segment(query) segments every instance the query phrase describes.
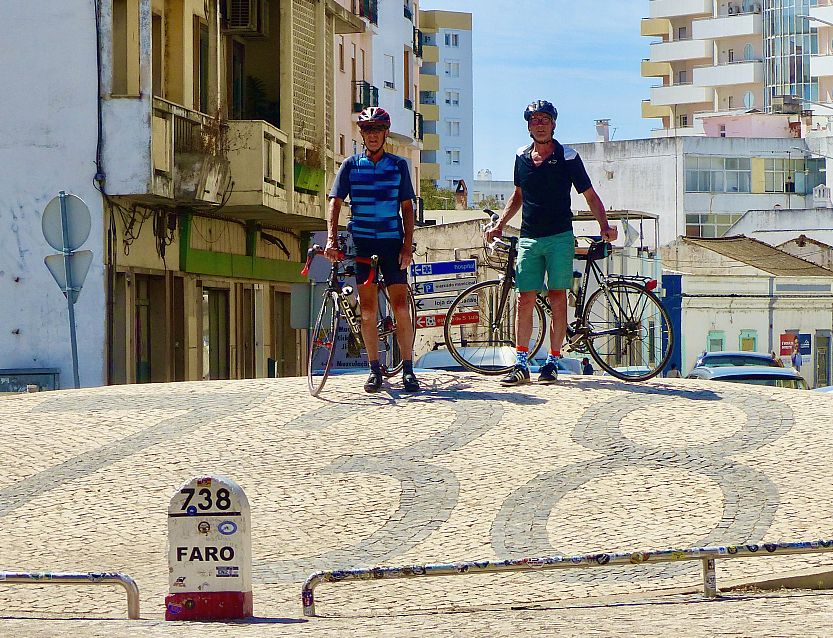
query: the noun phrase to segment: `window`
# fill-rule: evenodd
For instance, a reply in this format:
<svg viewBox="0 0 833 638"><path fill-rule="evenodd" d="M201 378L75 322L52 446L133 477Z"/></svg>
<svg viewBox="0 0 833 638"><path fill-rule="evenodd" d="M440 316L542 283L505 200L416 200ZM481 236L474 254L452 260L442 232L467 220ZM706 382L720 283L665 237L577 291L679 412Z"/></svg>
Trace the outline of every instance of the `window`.
<svg viewBox="0 0 833 638"><path fill-rule="evenodd" d="M693 237L712 238L718 238L726 235L730 228L742 217L743 213L695 213L686 215L685 235Z"/></svg>
<svg viewBox="0 0 833 638"><path fill-rule="evenodd" d="M208 113L209 60L209 34L208 25L202 22L198 16L194 16L193 21L194 47L193 86L193 108L203 113Z"/></svg>
<svg viewBox="0 0 833 638"><path fill-rule="evenodd" d="M446 120L446 134L449 136L460 136L460 126L461 122L458 120Z"/></svg>
<svg viewBox="0 0 833 638"><path fill-rule="evenodd" d="M394 56L385 54L384 59L384 88L395 89L395 60Z"/></svg>
<svg viewBox="0 0 833 638"><path fill-rule="evenodd" d="M701 156L686 156L685 160L686 174L686 192L729 193L751 193L751 158L732 158Z"/></svg>
<svg viewBox="0 0 833 638"><path fill-rule="evenodd" d="M728 61L729 63L733 63L734 61L734 51L733 49L729 49L728 52Z"/></svg>
<svg viewBox="0 0 833 638"><path fill-rule="evenodd" d="M805 159L791 159L774 158L765 160L764 168L765 184L765 192L809 194L817 185L826 183L825 175L824 160L815 158Z"/></svg>
<svg viewBox="0 0 833 638"><path fill-rule="evenodd" d="M445 45L449 47L459 47L459 33L450 32L445 34Z"/></svg>
<svg viewBox="0 0 833 638"><path fill-rule="evenodd" d="M341 134L339 136L339 154L342 156L346 155L345 154L345 136Z"/></svg>
<svg viewBox="0 0 833 638"><path fill-rule="evenodd" d="M754 54L754 49L752 43L747 43L744 49L744 59L748 61L753 60Z"/></svg>
<svg viewBox="0 0 833 638"><path fill-rule="evenodd" d="M677 125L681 128L685 128L688 127L688 115L681 115L678 117L679 125Z"/></svg>
<svg viewBox="0 0 833 638"><path fill-rule="evenodd" d="M757 330L741 330L739 340L739 348L741 351L752 352L757 352Z"/></svg>
<svg viewBox="0 0 833 638"><path fill-rule="evenodd" d="M733 96L728 96L727 99L727 105L729 109L732 109L733 107Z"/></svg>
<svg viewBox="0 0 833 638"><path fill-rule="evenodd" d="M454 106L459 106L460 96L459 91L449 90L445 92L445 103Z"/></svg>
<svg viewBox="0 0 833 638"><path fill-rule="evenodd" d="M458 61L450 60L445 62L445 74L453 78L458 78L460 74L460 62Z"/></svg>
<svg viewBox="0 0 833 638"><path fill-rule="evenodd" d="M725 350L725 331L709 331L708 335L707 350L709 352L719 352Z"/></svg>
<svg viewBox="0 0 833 638"><path fill-rule="evenodd" d="M460 157L461 153L460 150L454 149L447 149L446 152L446 163L450 165L460 165Z"/></svg>
<svg viewBox="0 0 833 638"><path fill-rule="evenodd" d="M679 71L678 72L678 84L686 84L687 82L687 71L685 70L681 70Z"/></svg>
<svg viewBox="0 0 833 638"><path fill-rule="evenodd" d="M339 36L338 52L339 66L339 70L344 73L345 70L344 45L344 36Z"/></svg>
<svg viewBox="0 0 833 638"><path fill-rule="evenodd" d="M755 94L751 91L747 91L744 95L744 106L746 109L750 109L754 107L755 101Z"/></svg>
<svg viewBox="0 0 833 638"><path fill-rule="evenodd" d="M679 27L677 31L678 36L677 40L684 40L688 38L687 33L687 27L683 26L684 27Z"/></svg>

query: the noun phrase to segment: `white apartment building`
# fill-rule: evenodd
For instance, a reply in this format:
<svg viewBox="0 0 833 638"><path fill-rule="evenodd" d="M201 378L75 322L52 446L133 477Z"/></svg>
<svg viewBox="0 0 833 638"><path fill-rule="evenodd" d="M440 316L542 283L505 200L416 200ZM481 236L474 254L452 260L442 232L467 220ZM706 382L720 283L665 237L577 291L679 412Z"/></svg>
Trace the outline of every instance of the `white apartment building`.
<svg viewBox="0 0 833 638"><path fill-rule="evenodd" d="M481 169L477 173L471 189L471 196L472 204L476 207L480 207L482 202L485 200L495 199L501 206L505 205L515 188L513 180L494 180L490 169Z"/></svg>
<svg viewBox="0 0 833 638"><path fill-rule="evenodd" d="M758 110L766 113L813 111L819 115L831 115L833 108L819 103L833 101L833 2L829 0L649 0L649 17L642 20L641 35L657 38L650 46L650 57L642 62L642 76L658 78L658 82L642 105L642 117L659 119L661 123L654 135L703 135L702 118L709 114Z"/></svg>
<svg viewBox="0 0 833 638"><path fill-rule="evenodd" d="M420 110L424 117L425 137L422 155L423 177L434 180L440 187L455 190L460 180L465 180L471 199L473 176L473 75L472 52L472 14L447 11L421 11L421 26L424 36L424 59L420 81Z"/></svg>

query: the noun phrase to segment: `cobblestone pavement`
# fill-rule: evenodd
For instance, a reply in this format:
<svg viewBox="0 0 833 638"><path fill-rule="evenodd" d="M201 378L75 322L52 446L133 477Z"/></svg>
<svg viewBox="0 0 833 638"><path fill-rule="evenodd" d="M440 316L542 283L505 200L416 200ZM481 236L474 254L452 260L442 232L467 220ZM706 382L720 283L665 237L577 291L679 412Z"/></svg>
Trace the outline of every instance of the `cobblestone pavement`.
<svg viewBox="0 0 833 638"><path fill-rule="evenodd" d="M321 585L316 592L320 620L300 621L299 583L314 570L383 564L398 565L663 548L833 539L833 492L827 489L832 448L831 397L822 394L688 380L661 380L635 385L601 377L567 377L556 385L501 389L494 378L442 373L424 376L427 391L414 397L399 393L396 383L375 397L361 392L362 376L333 377L318 400L308 397L304 379L238 381L129 386L25 395L0 402L0 418L6 433L0 457L0 570L125 571L141 585L143 622L90 621L124 616L124 593L108 587L0 586L0 635L42 636L72 633L95 636L188 634L189 628L161 622L167 590L166 507L176 487L192 476L223 473L241 483L252 505L255 613L265 620L251 625L202 628L206 635L407 635L411 632L478 636L552 633L582 635L828 635L832 610L827 594L762 595L707 603L697 598L650 598L660 589L698 586L701 576L698 562L568 571ZM776 556L718 561L718 581L755 581L785 572L833 569L829 555ZM480 610L439 616L431 611ZM600 597L618 604L599 607ZM626 604L622 596L639 595Z"/></svg>

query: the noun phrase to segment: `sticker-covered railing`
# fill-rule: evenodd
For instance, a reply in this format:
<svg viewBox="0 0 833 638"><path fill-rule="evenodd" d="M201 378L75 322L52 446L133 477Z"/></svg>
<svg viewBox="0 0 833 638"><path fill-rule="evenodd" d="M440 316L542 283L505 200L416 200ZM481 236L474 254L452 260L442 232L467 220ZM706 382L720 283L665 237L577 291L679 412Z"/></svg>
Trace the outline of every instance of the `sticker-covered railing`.
<svg viewBox="0 0 833 638"><path fill-rule="evenodd" d="M95 585L104 584L119 584L126 590L128 606L128 619L139 619L139 590L135 581L129 575L113 572L68 573L64 572L22 572L0 571L0 585L11 584L32 584L36 585L55 584Z"/></svg>
<svg viewBox="0 0 833 638"><path fill-rule="evenodd" d="M806 542L750 544L683 549L668 549L619 553L598 553L569 556L544 557L497 561L481 561L397 567L380 567L316 572L306 580L302 589L303 612L305 616L315 616L314 589L322 583L447 576L470 574L537 571L578 568L592 568L698 560L702 562L704 595L709 598L717 597L717 588L715 563L717 559L746 558L829 552L833 551L833 539Z"/></svg>

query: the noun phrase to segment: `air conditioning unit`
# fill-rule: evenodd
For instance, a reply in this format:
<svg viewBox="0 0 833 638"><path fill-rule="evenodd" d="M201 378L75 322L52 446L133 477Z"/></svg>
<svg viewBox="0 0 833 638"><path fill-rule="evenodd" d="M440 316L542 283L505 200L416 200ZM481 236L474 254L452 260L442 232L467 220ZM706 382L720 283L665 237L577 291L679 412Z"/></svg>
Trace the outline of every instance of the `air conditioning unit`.
<svg viewBox="0 0 833 638"><path fill-rule="evenodd" d="M225 34L256 38L268 37L269 33L269 0L224 0L224 15L225 21L223 30Z"/></svg>

